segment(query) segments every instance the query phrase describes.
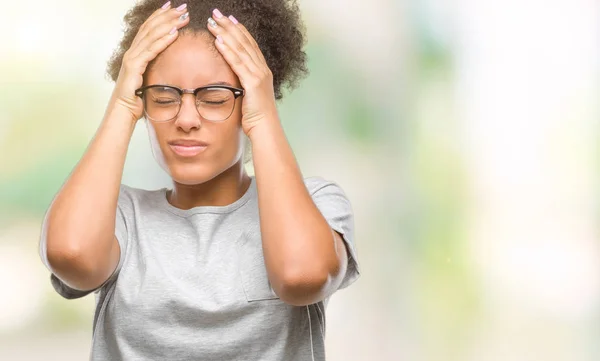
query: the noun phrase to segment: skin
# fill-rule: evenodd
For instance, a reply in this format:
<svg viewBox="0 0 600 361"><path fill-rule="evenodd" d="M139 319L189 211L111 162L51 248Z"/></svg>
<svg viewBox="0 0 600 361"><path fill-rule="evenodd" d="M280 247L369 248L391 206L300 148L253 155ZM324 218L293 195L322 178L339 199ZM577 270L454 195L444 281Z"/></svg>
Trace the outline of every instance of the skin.
<svg viewBox="0 0 600 361"><path fill-rule="evenodd" d="M49 210L45 229L48 257L53 271L71 287L83 290L95 289L104 283L114 271L120 258L120 248L114 236L116 207L126 152L136 121L141 118L143 106L133 92L142 85L144 74L148 84L167 84L185 88L194 88L215 82L226 82L245 90L245 96L238 98L233 115L223 123L211 123L198 116L191 94L184 96L181 112L175 120L167 123L151 123L149 129L155 155L173 178L173 191L168 194L169 202L180 209L210 205L220 206L232 203L243 195L251 182L242 164L244 133L251 141L257 188L261 231L266 269L273 288L282 301L299 306L315 303L331 295L340 284L347 267L347 252L340 235L331 229L312 200L304 184L303 178L282 128L275 103L272 74L254 39L240 23L215 11L212 15L218 26L207 26L209 33L193 34L177 31L169 35L171 29L182 29L190 19L181 21L177 18L184 12L167 7L156 11L142 26L131 47L125 55L122 68L102 123L88 149L56 197ZM175 138L195 139L209 143L207 149L193 158L178 158L166 143ZM155 59L153 66L148 69L148 63Z"/></svg>
<svg viewBox="0 0 600 361"><path fill-rule="evenodd" d="M150 141L154 155L161 166L169 173L173 180L173 191L169 193L169 200L174 206L185 209L203 205L226 205L232 203L246 191L250 183L250 178L243 169L244 134L241 127L241 98L237 99L233 114L225 121L217 123L202 119L196 108L194 95L185 95L182 100L182 106L177 118L169 122L156 122L148 121ZM146 84L174 85L183 88L192 88L219 83L240 88L239 80L222 56L210 49L213 38L210 34L184 34L158 56L151 68L146 73ZM192 158L180 158L170 147L168 142L176 139L190 139L203 141L209 144L206 150Z"/></svg>

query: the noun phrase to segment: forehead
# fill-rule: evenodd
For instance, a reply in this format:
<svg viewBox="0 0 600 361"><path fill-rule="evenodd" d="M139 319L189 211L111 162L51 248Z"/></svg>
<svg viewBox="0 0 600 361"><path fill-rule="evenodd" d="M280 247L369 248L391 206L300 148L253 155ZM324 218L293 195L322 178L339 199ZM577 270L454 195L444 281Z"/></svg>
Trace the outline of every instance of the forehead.
<svg viewBox="0 0 600 361"><path fill-rule="evenodd" d="M190 34L182 33L175 42L158 55L145 74L147 85L154 84L164 84L173 85L185 88L193 88L204 85L219 82L227 82L234 86L239 86L238 79L228 64L212 43L213 39L212 35L205 33Z"/></svg>

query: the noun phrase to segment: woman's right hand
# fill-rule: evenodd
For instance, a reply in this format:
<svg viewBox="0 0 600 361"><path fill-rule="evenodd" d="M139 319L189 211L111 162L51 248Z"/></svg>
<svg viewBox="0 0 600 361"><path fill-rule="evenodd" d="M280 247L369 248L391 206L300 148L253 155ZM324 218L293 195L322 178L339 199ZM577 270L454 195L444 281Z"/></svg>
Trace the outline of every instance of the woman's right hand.
<svg viewBox="0 0 600 361"><path fill-rule="evenodd" d="M188 12L185 4L175 8L171 8L170 1L161 8L155 11L141 26L129 49L125 52L112 97L112 103L108 107L124 107L131 115L133 124L143 116L143 102L141 98L135 95L135 91L141 87L143 82L143 75L149 63L159 54L175 41L179 33L179 29L188 24L189 20L189 15L182 16Z"/></svg>

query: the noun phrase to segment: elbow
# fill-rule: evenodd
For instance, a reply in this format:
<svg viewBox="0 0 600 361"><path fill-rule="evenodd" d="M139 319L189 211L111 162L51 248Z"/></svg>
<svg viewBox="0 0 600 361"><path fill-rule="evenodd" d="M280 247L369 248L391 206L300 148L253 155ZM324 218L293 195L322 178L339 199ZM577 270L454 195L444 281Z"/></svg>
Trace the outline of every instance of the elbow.
<svg viewBox="0 0 600 361"><path fill-rule="evenodd" d="M70 287L75 289L84 291L94 289L101 284L104 277L103 272L99 271L103 269L97 265L93 257L88 256L76 243L67 243L58 247L52 247L49 242L46 254L48 263L53 273Z"/></svg>
<svg viewBox="0 0 600 361"><path fill-rule="evenodd" d="M94 289L101 285L108 276L107 272L110 268L111 260L110 249L106 249L111 243L106 240L91 236L89 230L83 234L83 228L75 226L75 222L56 222L56 216L52 217L53 213L47 213L42 229L42 237L45 249L41 254L51 271L58 278L71 288L84 291Z"/></svg>
<svg viewBox="0 0 600 361"><path fill-rule="evenodd" d="M290 273L282 278L278 283L278 286L275 290L276 293L283 302L296 306L302 306L315 303L324 298L326 288L330 281L330 276L328 272L302 272Z"/></svg>
<svg viewBox="0 0 600 361"><path fill-rule="evenodd" d="M83 251L80 242L77 241L78 237L71 235L64 226L57 226L49 220L44 225L42 238L44 239L46 249L45 254L49 265L52 271L59 269L65 268L65 266L71 266L80 264L83 258Z"/></svg>
<svg viewBox="0 0 600 361"><path fill-rule="evenodd" d="M80 258L80 251L75 247L71 246L67 246L63 243L64 244L59 244L53 241L49 236L46 241L46 255L48 263L52 271L62 268L67 264L76 264Z"/></svg>
<svg viewBox="0 0 600 361"><path fill-rule="evenodd" d="M86 257L82 248L78 242L68 240L64 238L60 239L60 240L49 235L46 239L46 255L48 263L53 271L66 268L75 268L79 269L88 267L90 263L85 261Z"/></svg>

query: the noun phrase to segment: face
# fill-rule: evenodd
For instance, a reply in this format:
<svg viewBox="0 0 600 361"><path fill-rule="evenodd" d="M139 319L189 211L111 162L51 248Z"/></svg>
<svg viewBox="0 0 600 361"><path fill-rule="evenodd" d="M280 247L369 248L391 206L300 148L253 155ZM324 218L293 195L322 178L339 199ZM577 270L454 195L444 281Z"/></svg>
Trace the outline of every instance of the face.
<svg viewBox="0 0 600 361"><path fill-rule="evenodd" d="M167 122L155 122L149 119L146 120L153 154L159 164L178 184L191 185L203 183L217 176L237 163L242 161L245 137L241 127L241 97L235 100L235 106L232 114L223 122L212 122L201 117L196 107L196 100L193 94L184 94L182 98L181 110L175 119ZM157 57L154 63L146 72L144 85L170 85L185 89L194 89L199 87L218 83L240 88L239 80L222 56L212 47L211 40L206 34L181 34L178 39ZM206 144L206 146L185 147L196 142Z"/></svg>

